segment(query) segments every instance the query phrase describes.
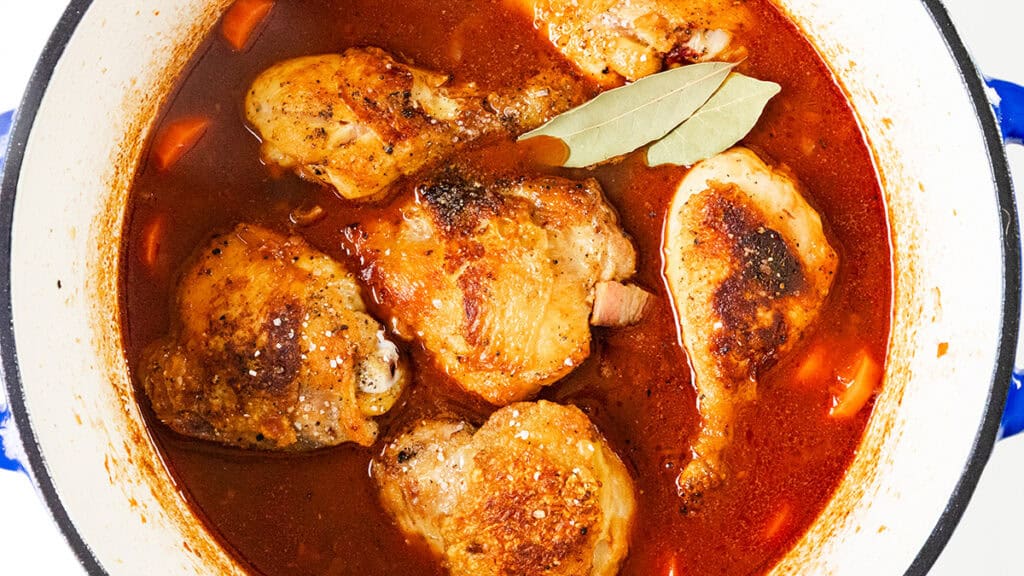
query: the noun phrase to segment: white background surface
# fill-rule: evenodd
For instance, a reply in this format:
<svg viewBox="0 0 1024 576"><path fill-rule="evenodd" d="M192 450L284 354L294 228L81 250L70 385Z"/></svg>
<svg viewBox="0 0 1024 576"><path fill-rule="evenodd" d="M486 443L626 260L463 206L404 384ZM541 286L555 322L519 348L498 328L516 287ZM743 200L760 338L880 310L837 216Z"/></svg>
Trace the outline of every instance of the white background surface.
<svg viewBox="0 0 1024 576"><path fill-rule="evenodd" d="M933 571L938 576L982 575L991 576L1024 575L1024 556L1017 530L1024 522L1024 440L1023 436L999 443L965 517ZM0 574L11 576L32 575L78 575L82 572L25 476L0 471ZM1018 47L1020 31L1024 25L1024 0L946 0L946 5L980 67L986 74L1024 83L1024 60ZM52 28L62 13L66 0L0 0L0 112L16 107L35 62ZM1024 190L1024 148L1009 149L1011 165L1017 176L1018 189Z"/></svg>

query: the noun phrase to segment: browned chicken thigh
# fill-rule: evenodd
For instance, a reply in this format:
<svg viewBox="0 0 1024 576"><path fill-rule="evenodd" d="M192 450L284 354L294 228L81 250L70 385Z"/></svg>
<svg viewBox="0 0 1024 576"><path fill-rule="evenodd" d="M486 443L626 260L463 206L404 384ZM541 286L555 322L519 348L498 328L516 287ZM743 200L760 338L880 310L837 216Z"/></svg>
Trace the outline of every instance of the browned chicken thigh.
<svg viewBox="0 0 1024 576"><path fill-rule="evenodd" d="M634 490L628 471L599 432L578 408L544 402L512 404L494 414L478 431L462 421L427 421L390 442L371 467L385 507L407 534L424 538L453 576L546 575L613 576L628 552L629 534L635 507Z"/></svg>
<svg viewBox="0 0 1024 576"><path fill-rule="evenodd" d="M543 386L557 381L585 360L590 352L590 323L598 283L625 280L635 272L635 252L595 180L580 182L554 177L482 182L451 168L419 185L400 205L398 217L352 224L346 235L364 270L363 278L388 310L396 333L408 339L418 339L440 367L463 388L498 406L530 397ZM627 315L603 314L601 319L615 318L620 325L636 319L634 302L622 299L599 308L617 307Z"/></svg>
<svg viewBox="0 0 1024 576"><path fill-rule="evenodd" d="M471 83L452 83L447 75L402 63L383 50L372 48L350 48L343 53L301 57L278 63L262 73L251 86L245 102L246 117L262 140L262 159L268 164L294 171L306 179L332 186L341 196L351 199L377 196L401 176L410 175L437 163L467 142L491 134L505 132L517 135L586 100L582 81L565 70L546 69L513 90L492 94Z"/></svg>
<svg viewBox="0 0 1024 576"><path fill-rule="evenodd" d="M701 431L691 444L692 460L677 478L678 490L690 507L698 507L703 494L728 475L722 456L733 437L737 407L756 398L758 375L789 351L817 316L829 292L839 260L825 236L819 214L803 199L795 182L783 172L769 167L749 149L736 148L697 164L681 182L671 204L665 235L666 278L675 304L688 357L695 374L699 410L703 420Z"/></svg>
<svg viewBox="0 0 1024 576"><path fill-rule="evenodd" d="M736 61L745 55L744 49L732 46L733 32L751 17L743 3L732 0L696 0L685 2L667 2L656 0L504 0L509 4L532 19L539 30L548 40L587 75L605 86L615 86L624 80L632 81L660 71L668 66L717 59Z"/></svg>
<svg viewBox="0 0 1024 576"><path fill-rule="evenodd" d="M288 237L258 226L242 224L227 234L218 235L197 251L178 284L173 332L149 347L141 364L141 381L158 418L179 433L234 446L281 450L299 450L334 445L349 441L368 446L376 439L377 426L373 418L390 410L408 378L396 345L385 338L381 325L366 313L355 279L342 266L297 237Z"/></svg>

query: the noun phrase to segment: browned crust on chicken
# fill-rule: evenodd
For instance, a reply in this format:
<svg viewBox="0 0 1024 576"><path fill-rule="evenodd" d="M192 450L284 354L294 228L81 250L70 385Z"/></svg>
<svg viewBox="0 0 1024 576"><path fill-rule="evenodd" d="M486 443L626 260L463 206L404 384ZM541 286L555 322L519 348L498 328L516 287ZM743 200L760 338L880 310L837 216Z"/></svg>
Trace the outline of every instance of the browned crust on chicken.
<svg viewBox="0 0 1024 576"><path fill-rule="evenodd" d="M258 226L240 225L230 233L218 235L197 251L181 277L177 292L174 329L145 351L140 378L157 418L181 434L235 446L282 450L301 450L351 441L366 445L373 443L378 428L372 418L390 409L407 378L396 347L383 338L382 327L366 313L354 278L337 263L297 237L288 237Z"/></svg>
<svg viewBox="0 0 1024 576"><path fill-rule="evenodd" d="M839 259L826 239L819 214L803 199L797 183L782 170L770 168L749 149L735 148L696 165L685 177L673 200L666 228L666 278L675 304L687 353L694 372L702 424L700 432L691 444L692 459L676 480L686 511L698 510L706 494L729 475L723 456L734 436L738 408L756 398L758 378L796 344L818 316L831 287Z"/></svg>
<svg viewBox="0 0 1024 576"><path fill-rule="evenodd" d="M379 197L395 180L435 165L468 142L497 133L517 135L586 100L585 84L570 72L546 68L514 91L490 94L471 83L453 83L447 75L399 61L378 47L350 48L343 53L309 56L283 61L261 73L252 84L245 100L246 117L262 140L261 154L265 163L297 172L301 177L333 187L342 196L350 199Z"/></svg>
<svg viewBox="0 0 1024 576"><path fill-rule="evenodd" d="M733 33L754 21L754 16L742 3L735 0L689 0L685 2L665 2L657 0L504 0L507 4L532 19L539 32L585 74L606 87L616 86L624 81L633 81L674 66L713 59L731 61L741 61L747 52L742 46L733 46Z"/></svg>
<svg viewBox="0 0 1024 576"><path fill-rule="evenodd" d="M578 182L552 177L485 182L451 169L420 185L399 208L399 218L354 223L346 234L364 267L363 278L388 310L400 335L421 342L440 367L463 388L498 406L526 398L569 373L589 356L591 336L589 322L597 282L626 279L635 271L635 252L595 181Z"/></svg>
<svg viewBox="0 0 1024 576"><path fill-rule="evenodd" d="M628 473L597 430L578 409L546 402L513 404L495 413L481 429L473 433L468 425L445 422L426 422L391 442L374 464L373 474L381 488L384 505L406 531L424 536L454 575L550 575L613 575L627 552L630 523L635 505L632 484Z"/></svg>
<svg viewBox="0 0 1024 576"><path fill-rule="evenodd" d="M711 350L724 377L738 381L756 378L759 371L775 362L780 352L788 349L787 344L792 337L800 338L801 334L792 334L784 313L788 297L800 297L807 283L801 263L778 232L765 226L765 218L749 206L749 199L734 185L716 186L692 200L703 219L703 226L692 232L705 258L732 261L729 273L716 290L712 304L715 315L722 324L722 328L712 332Z"/></svg>

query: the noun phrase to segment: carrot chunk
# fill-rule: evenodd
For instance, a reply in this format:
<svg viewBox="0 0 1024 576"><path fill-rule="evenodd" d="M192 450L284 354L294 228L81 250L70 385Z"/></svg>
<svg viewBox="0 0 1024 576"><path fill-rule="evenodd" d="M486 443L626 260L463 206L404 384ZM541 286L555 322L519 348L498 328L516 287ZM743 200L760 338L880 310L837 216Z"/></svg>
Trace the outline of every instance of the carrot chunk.
<svg viewBox="0 0 1024 576"><path fill-rule="evenodd" d="M849 419L856 415L873 395L882 378L882 368L869 354L866 350L861 350L850 367L850 371L839 376L841 382L846 385L835 400L829 416L839 419Z"/></svg>
<svg viewBox="0 0 1024 576"><path fill-rule="evenodd" d="M799 365L795 373L795 379L797 383L803 386L807 386L813 384L823 384L831 368L826 358L826 351L824 346L820 344L816 344L807 352Z"/></svg>
<svg viewBox="0 0 1024 576"><path fill-rule="evenodd" d="M166 221L166 214L159 214L146 223L141 236L140 259L147 269L152 272L155 270L160 251L161 243L163 238Z"/></svg>
<svg viewBox="0 0 1024 576"><path fill-rule="evenodd" d="M156 137L154 142L152 155L157 169L163 171L167 170L172 166L202 138L210 124L210 119L201 117L188 117L176 120L163 127Z"/></svg>
<svg viewBox="0 0 1024 576"><path fill-rule="evenodd" d="M255 30L267 17L274 5L274 0L236 0L227 11L222 21L222 34L235 51L243 51L247 46Z"/></svg>
<svg viewBox="0 0 1024 576"><path fill-rule="evenodd" d="M792 507L790 503L786 502L776 511L767 524L764 531L764 536L766 541L774 540L778 536L784 532L784 528L788 531L791 515L792 517Z"/></svg>
<svg viewBox="0 0 1024 576"><path fill-rule="evenodd" d="M664 572L662 576L682 576L682 572L679 570L677 558L675 554L672 554L668 559L666 563Z"/></svg>

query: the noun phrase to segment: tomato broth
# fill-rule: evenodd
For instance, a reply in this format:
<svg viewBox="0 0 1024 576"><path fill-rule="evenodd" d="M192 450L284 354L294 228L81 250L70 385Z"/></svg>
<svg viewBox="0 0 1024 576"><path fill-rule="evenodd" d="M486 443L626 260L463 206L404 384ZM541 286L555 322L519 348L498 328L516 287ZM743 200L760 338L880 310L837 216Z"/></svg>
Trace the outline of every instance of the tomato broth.
<svg viewBox="0 0 1024 576"><path fill-rule="evenodd" d="M743 144L797 176L810 203L821 213L829 240L840 255L839 271L821 317L798 346L759 379L756 402L742 408L726 460L732 473L696 513L683 507L674 480L690 458L689 444L701 425L691 374L662 272L662 230L671 197L686 167L647 168L639 154L591 169L571 170L541 166L507 137L460 150L459 161L496 174L552 174L597 178L639 254L636 283L655 295L653 306L639 324L624 329L595 328L591 357L563 380L544 389L540 397L580 407L608 439L633 476L638 504L629 555L620 572L629 575L746 575L766 572L782 557L821 512L853 458L870 412L870 404L846 419L829 415L858 351L883 360L889 332L891 289L890 253L884 205L872 157L851 107L822 59L794 25L769 0L745 0L753 18L736 35L749 52L738 70L783 87ZM569 66L525 18L508 11L498 0L279 0L247 51L237 52L216 32L211 33L158 121L157 129L181 118L208 118L202 138L167 170L159 170L151 158L138 172L128 210L121 280L127 358L134 369L145 347L169 331L176 280L187 258L211 235L245 221L300 235L322 251L356 269L343 231L353 223L394 213L391 200L360 205L292 175L276 174L260 163L259 144L244 122L240 106L251 80L270 64L295 56L342 51L349 46L378 46L403 59L488 87L516 85L544 65ZM419 418L444 414L481 424L494 408L458 390L415 342L405 345L415 379L396 406L381 419L381 440L369 448L351 444L294 455L226 448L180 436L152 417L140 386L138 395L162 455L197 515L240 561L259 573L271 575L327 574L441 574L444 570L423 544L402 534L381 506L367 468L387 437ZM327 215L312 225L296 226L288 217L294 209L314 201ZM828 368L806 377L807 361L823 354ZM380 319L386 312L379 303L369 302Z"/></svg>

